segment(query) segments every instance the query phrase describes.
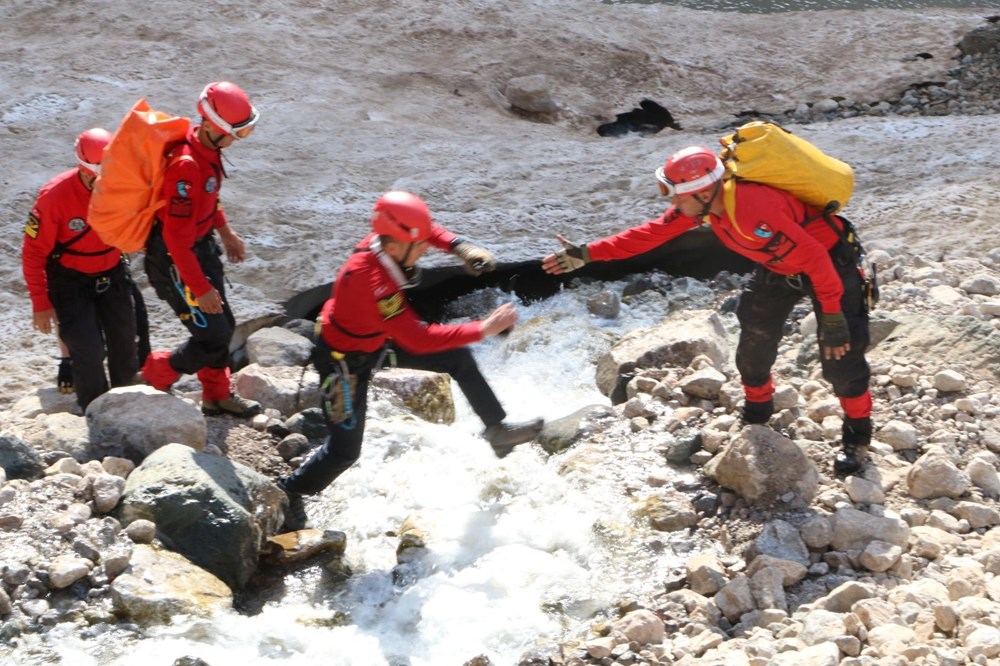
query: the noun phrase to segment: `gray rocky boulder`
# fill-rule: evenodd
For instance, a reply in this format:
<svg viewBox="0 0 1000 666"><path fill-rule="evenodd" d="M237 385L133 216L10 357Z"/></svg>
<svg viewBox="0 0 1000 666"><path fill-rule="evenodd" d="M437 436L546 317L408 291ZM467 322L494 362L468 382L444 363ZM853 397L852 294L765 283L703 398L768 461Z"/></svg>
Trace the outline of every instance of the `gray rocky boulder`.
<svg viewBox="0 0 1000 666"><path fill-rule="evenodd" d="M148 386L118 387L98 397L88 406L86 417L92 450L89 455L96 460L111 455L125 457L137 463L166 444L178 443L199 451L204 449L207 436L206 423L199 409L191 403Z"/></svg>
<svg viewBox="0 0 1000 666"><path fill-rule="evenodd" d="M129 475L119 509L120 521L126 525L137 519L149 520L156 524L158 535L162 542L194 563L217 576L232 588L241 588L255 571L263 543L281 524L284 493L265 476L226 458L198 452L178 444L169 444L151 455Z"/></svg>
<svg viewBox="0 0 1000 666"><path fill-rule="evenodd" d="M45 471L45 466L39 454L32 446L15 436L11 435L0 435L0 466L4 471L6 479L33 479L41 477Z"/></svg>
<svg viewBox="0 0 1000 666"><path fill-rule="evenodd" d="M728 336L719 315L715 311L697 310L678 312L654 327L631 332L622 337L614 346L599 359L596 372L596 382L599 390L604 394L610 396L614 404L624 402L626 381L635 370L644 368L687 367L699 355L706 355L716 369L722 367L727 360L730 346Z"/></svg>

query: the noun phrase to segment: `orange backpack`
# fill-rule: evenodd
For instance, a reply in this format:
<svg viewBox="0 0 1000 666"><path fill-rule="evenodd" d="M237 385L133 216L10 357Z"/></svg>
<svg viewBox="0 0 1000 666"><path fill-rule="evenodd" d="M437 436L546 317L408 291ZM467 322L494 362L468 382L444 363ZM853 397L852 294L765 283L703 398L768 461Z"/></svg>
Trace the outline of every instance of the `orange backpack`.
<svg viewBox="0 0 1000 666"><path fill-rule="evenodd" d="M156 211L166 203L160 198L166 162L165 157L167 150L185 138L190 122L188 118L173 116L151 109L145 99L140 99L126 115L103 154L100 174L95 183L88 211L88 223L106 243L127 253L136 252L144 247L154 221Z"/></svg>

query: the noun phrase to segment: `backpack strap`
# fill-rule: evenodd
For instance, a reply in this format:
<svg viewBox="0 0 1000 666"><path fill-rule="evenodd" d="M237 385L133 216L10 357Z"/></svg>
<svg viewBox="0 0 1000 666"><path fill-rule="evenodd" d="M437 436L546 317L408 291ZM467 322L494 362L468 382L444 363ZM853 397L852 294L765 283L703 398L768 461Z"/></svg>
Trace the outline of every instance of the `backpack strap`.
<svg viewBox="0 0 1000 666"><path fill-rule="evenodd" d="M83 230L66 242L56 242L53 250L49 256L49 260L58 260L64 254L75 256L100 256L116 250L116 248L109 246L103 250L91 252L83 252L70 249L70 247L78 242L92 230L91 226L87 225Z"/></svg>

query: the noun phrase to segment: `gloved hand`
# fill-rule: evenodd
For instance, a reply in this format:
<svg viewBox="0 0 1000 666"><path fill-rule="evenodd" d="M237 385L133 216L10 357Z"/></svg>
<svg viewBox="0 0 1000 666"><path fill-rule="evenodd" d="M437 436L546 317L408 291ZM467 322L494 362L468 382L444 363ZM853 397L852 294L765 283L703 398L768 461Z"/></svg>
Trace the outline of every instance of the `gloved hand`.
<svg viewBox="0 0 1000 666"><path fill-rule="evenodd" d="M572 272L581 268L591 261L587 244L577 245L570 242L560 235L556 235L564 249L558 251L552 255L547 256L543 261L543 267L547 272L556 274Z"/></svg>
<svg viewBox="0 0 1000 666"><path fill-rule="evenodd" d="M835 313L823 313L821 316L819 333L822 344L827 347L840 347L851 344L851 337L847 322L843 312L837 312Z"/></svg>
<svg viewBox="0 0 1000 666"><path fill-rule="evenodd" d="M494 256L491 252L476 244L464 239L457 239L452 246L451 251L461 258L464 263L465 270L469 275L478 276L485 272L489 272L495 270L496 266L496 261Z"/></svg>

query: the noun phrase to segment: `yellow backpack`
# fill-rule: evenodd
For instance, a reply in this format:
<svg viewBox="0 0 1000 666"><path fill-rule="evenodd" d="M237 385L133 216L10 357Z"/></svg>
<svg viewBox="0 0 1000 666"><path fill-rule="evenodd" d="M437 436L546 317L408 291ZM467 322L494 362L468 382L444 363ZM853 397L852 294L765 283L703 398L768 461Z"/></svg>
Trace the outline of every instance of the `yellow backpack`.
<svg viewBox="0 0 1000 666"><path fill-rule="evenodd" d="M104 242L127 253L136 252L144 247L153 223L156 211L166 203L160 199L165 169L165 154L170 147L183 140L190 125L189 118L171 116L151 109L145 99L140 99L126 115L103 154L100 174L95 183L88 211L88 223L98 234Z"/></svg>
<svg viewBox="0 0 1000 666"><path fill-rule="evenodd" d="M743 125L720 139L723 149L719 155L726 168L723 185L724 201L727 213L732 221L736 222L735 183L740 180L758 182L787 191L806 204L822 209L828 214L836 213L846 205L853 191L855 174L849 165L825 154L817 147L776 124L762 121L754 121Z"/></svg>

